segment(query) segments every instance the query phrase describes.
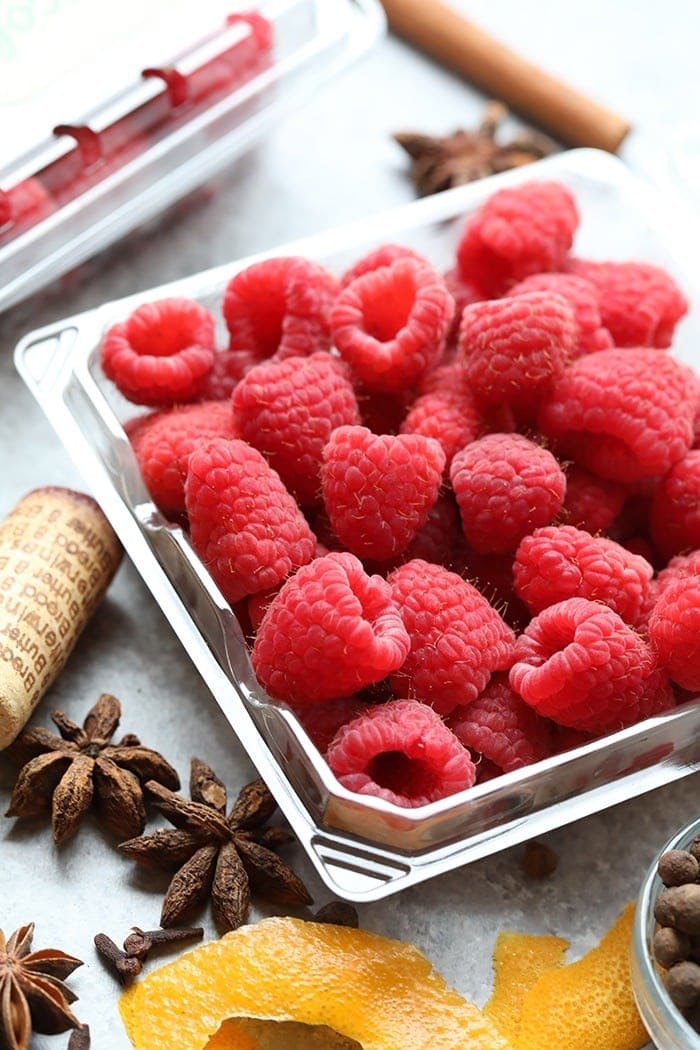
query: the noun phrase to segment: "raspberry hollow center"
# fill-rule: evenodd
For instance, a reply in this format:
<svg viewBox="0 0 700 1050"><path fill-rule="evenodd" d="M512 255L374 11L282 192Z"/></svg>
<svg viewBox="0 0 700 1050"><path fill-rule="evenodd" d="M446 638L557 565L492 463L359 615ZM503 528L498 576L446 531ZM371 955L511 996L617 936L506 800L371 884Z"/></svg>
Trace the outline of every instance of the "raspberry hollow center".
<svg viewBox="0 0 700 1050"><path fill-rule="evenodd" d="M398 750L391 750L376 755L370 762L367 768L367 773L374 783L382 788L407 799L418 798L422 799L431 797L437 783L434 773L427 763L419 759L409 757L406 753Z"/></svg>
<svg viewBox="0 0 700 1050"><path fill-rule="evenodd" d="M390 342L407 323L415 301L416 289L410 274L396 274L395 268L391 268L391 283L378 280L372 295L367 295L362 307L363 321L366 332L379 342Z"/></svg>

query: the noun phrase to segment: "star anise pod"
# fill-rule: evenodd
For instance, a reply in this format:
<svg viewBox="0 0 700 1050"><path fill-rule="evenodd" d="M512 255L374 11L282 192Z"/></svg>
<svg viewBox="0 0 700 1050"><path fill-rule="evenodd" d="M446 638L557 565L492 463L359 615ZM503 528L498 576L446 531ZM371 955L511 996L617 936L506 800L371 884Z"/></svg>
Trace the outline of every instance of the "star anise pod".
<svg viewBox="0 0 700 1050"><path fill-rule="evenodd" d="M241 789L227 817L227 795L225 786L207 764L196 758L191 762L190 801L151 781L145 787L163 814L174 826L122 843L119 850L146 866L175 872L165 896L161 916L161 926L168 927L182 923L207 897L211 898L215 921L222 932L238 928L248 916L252 892L276 904L310 904L312 900L302 881L274 851L293 838L284 828L264 827L276 808L275 800L260 778Z"/></svg>
<svg viewBox="0 0 700 1050"><path fill-rule="evenodd" d="M82 965L82 961L57 949L47 949L31 952L34 923L21 927L7 939L0 929L0 1047L4 1050L27 1050L33 1031L48 1034L57 1034L72 1028L79 1029L81 1024L69 1007L78 998L63 981L77 968Z"/></svg>
<svg viewBox="0 0 700 1050"><path fill-rule="evenodd" d="M156 781L176 790L180 785L177 773L159 753L143 746L135 735L129 734L116 743L110 743L121 718L121 705L115 697L104 693L87 715L82 728L72 721L61 711L52 711L51 716L61 736L41 727L30 728L21 733L9 751L23 764L19 773L6 817L35 817L51 808L54 842L61 844L75 834L83 817L94 799L99 820L105 829L120 841L141 833L145 826L146 816L142 785L146 781Z"/></svg>
<svg viewBox="0 0 700 1050"><path fill-rule="evenodd" d="M408 154L412 161L410 175L420 196L428 195L496 173L526 164L550 154L558 148L547 136L532 130L525 131L509 142L502 145L496 141L497 131L509 112L501 102L491 101L476 132L459 129L450 135L441 137L409 132L395 134L394 139Z"/></svg>

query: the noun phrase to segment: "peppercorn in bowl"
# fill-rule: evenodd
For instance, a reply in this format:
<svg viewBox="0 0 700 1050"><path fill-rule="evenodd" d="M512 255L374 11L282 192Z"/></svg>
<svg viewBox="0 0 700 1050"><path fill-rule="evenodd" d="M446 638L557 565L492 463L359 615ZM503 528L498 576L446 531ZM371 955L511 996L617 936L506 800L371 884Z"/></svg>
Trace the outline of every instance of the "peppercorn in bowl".
<svg viewBox="0 0 700 1050"><path fill-rule="evenodd" d="M641 1017L655 1044L665 1050L696 1050L700 1045L700 818L675 834L655 859L644 879L636 908L632 960L632 979L634 994Z"/></svg>

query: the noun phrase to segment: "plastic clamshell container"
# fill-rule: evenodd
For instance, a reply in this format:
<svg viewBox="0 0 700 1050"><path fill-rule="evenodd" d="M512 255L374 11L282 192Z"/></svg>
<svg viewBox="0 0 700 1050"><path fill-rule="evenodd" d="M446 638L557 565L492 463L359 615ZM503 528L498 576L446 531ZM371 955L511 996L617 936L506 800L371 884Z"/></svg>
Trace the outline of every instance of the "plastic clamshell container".
<svg viewBox="0 0 700 1050"><path fill-rule="evenodd" d="M700 701L421 808L403 809L377 798L351 793L339 784L290 711L269 701L254 677L238 623L182 531L165 520L147 494L120 420L136 414L101 374L98 350L103 330L142 303L170 295L190 296L219 313L223 287L234 272L272 254L304 254L339 272L368 249L384 241L402 242L425 254L441 269L451 265L463 218L500 187L538 178L559 178L575 192L583 218L575 248L584 256L646 259L669 267L687 288L687 281L668 251L663 230L655 229L655 196L617 160L594 150L564 153L521 169L499 175L249 258L112 303L28 335L16 349L16 366L64 443L220 707L267 783L326 884L339 896L356 901L374 900L680 778L700 767ZM678 354L689 361L700 344L699 320L691 313L678 330Z"/></svg>
<svg viewBox="0 0 700 1050"><path fill-rule="evenodd" d="M641 1018L656 1046L665 1050L698 1050L700 1046L700 1034L695 1031L672 1002L666 990L652 952L652 941L657 924L654 917L655 900L664 887L657 871L658 859L670 849L687 849L693 840L700 835L700 818L675 834L664 846L650 867L643 881L636 907L633 937L633 949L631 970L633 991Z"/></svg>
<svg viewBox="0 0 700 1050"><path fill-rule="evenodd" d="M39 289L139 227L197 188L251 147L278 118L297 107L339 71L367 50L383 32L385 20L378 0L267 0L251 6L268 20L272 36L269 60L260 63L233 89L205 105L177 106L154 135L138 135L134 148L121 148L112 164L108 155L97 159L94 177L74 167L76 140L67 133L48 138L8 165L0 164L0 192L28 178L50 179L53 169L68 169L81 185L81 191L28 228L7 239L6 231L0 227L0 312ZM76 129L83 152L118 134L122 125L138 128L150 106L167 109L168 89L162 79L153 76L137 79L113 98L63 127ZM244 43L251 29L242 22L227 27L223 13L216 24L220 29L172 60L183 79L209 67Z"/></svg>

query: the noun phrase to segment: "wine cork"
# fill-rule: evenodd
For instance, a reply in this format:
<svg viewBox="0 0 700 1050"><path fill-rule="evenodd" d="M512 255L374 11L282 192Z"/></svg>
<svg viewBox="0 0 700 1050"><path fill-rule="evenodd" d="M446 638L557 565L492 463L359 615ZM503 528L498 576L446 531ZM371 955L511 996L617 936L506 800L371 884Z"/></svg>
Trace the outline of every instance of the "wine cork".
<svg viewBox="0 0 700 1050"><path fill-rule="evenodd" d="M88 496L64 488L48 487L29 492L0 525L0 751L9 745L25 725L38 702L64 666L71 650L118 568L122 552L117 537L96 502Z"/></svg>

